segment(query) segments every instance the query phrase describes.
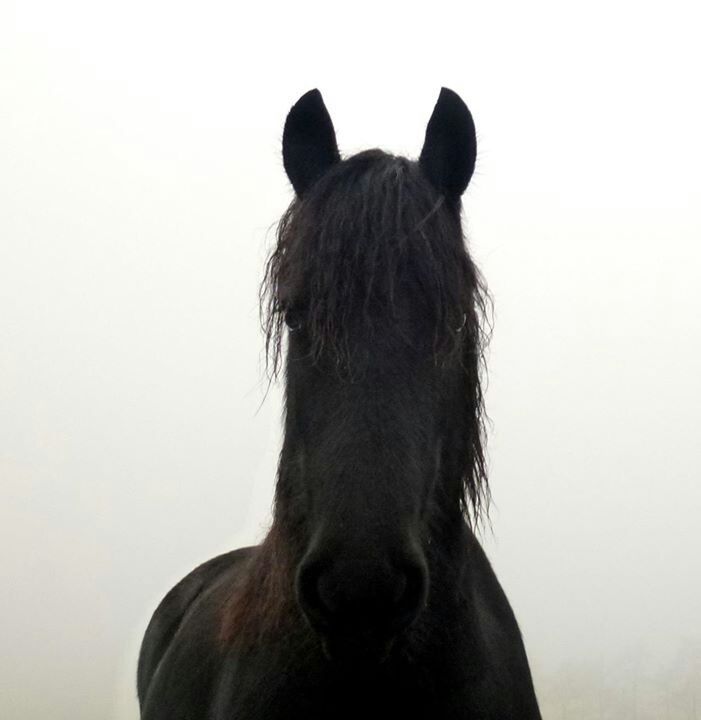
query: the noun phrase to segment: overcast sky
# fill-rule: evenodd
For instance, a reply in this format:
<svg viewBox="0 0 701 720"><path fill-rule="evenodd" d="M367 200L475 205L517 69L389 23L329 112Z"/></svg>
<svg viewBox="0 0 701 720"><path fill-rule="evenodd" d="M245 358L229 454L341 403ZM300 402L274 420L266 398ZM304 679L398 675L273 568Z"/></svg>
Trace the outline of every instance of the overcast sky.
<svg viewBox="0 0 701 720"><path fill-rule="evenodd" d="M257 317L257 289L275 223L292 197L279 157L282 126L288 107L309 87L322 89L344 154L375 146L416 157L441 84L458 91L472 109L478 132L478 168L464 201L470 246L495 296L496 324L489 360L490 459L494 506L485 544L521 624L546 718L691 718L695 692L701 709L701 509L699 428L701 400L701 169L698 10L692 2L599 2L455 3L308 3L120 2L11 0L0 8L0 555L1 676L0 715L7 720L137 718L134 685L137 649L150 614L171 585L198 563L224 550L260 539L269 520L280 428L280 388L267 395Z"/></svg>

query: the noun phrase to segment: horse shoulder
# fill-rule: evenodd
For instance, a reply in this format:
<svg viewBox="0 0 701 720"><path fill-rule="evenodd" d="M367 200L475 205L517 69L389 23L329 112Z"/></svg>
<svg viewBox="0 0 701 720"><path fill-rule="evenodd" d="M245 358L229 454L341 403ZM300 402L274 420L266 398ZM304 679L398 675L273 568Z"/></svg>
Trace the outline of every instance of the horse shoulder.
<svg viewBox="0 0 701 720"><path fill-rule="evenodd" d="M473 535L470 544L471 571L469 586L464 589L471 598L479 630L488 684L494 694L507 704L508 710L502 716L522 720L541 720L524 644L515 614L483 548Z"/></svg>
<svg viewBox="0 0 701 720"><path fill-rule="evenodd" d="M182 624L188 612L202 594L214 584L223 573L227 572L250 556L255 547L244 547L215 557L203 563L190 572L167 593L154 612L149 623L143 639L138 660L137 685L139 701L143 706L149 687L163 657Z"/></svg>

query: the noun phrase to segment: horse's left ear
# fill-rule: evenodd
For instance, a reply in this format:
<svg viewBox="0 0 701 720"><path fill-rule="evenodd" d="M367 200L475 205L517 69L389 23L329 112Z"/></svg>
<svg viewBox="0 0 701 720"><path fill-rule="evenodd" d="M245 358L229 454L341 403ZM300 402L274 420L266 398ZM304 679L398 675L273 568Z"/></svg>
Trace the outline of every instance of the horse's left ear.
<svg viewBox="0 0 701 720"><path fill-rule="evenodd" d="M476 139L475 128L471 113L459 95L443 86L427 127L424 144L419 160L420 165L431 183L451 201L457 203L468 185L474 170L476 157Z"/></svg>
<svg viewBox="0 0 701 720"><path fill-rule="evenodd" d="M298 196L302 196L313 183L317 180L334 164L340 160L333 124L318 89L313 89L304 94L291 109L286 120L283 135L283 162L285 170Z"/></svg>

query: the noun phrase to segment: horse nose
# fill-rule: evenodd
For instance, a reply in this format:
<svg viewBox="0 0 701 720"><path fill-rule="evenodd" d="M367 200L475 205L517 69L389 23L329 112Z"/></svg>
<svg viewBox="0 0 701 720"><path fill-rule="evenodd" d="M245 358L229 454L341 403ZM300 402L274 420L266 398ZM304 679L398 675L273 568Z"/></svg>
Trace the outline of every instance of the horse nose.
<svg viewBox="0 0 701 720"><path fill-rule="evenodd" d="M368 634L385 638L394 637L412 623L426 604L428 589L428 574L425 560L419 553L407 554L398 561L392 562L348 553L344 558L310 552L300 565L297 576L297 597L299 605L313 628L323 634L337 634L351 636L355 633Z"/></svg>

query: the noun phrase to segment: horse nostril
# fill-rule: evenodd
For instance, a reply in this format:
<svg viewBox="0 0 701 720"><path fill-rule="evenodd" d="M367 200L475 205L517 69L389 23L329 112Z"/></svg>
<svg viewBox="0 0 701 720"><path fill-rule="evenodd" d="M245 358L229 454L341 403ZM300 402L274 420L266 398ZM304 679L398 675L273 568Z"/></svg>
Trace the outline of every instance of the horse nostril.
<svg viewBox="0 0 701 720"><path fill-rule="evenodd" d="M390 623L392 628L399 631L411 624L426 605L428 590L428 578L427 571L424 565L420 563L413 563L403 568L403 576L402 591L395 602Z"/></svg>
<svg viewBox="0 0 701 720"><path fill-rule="evenodd" d="M380 567L361 562L332 564L314 561L303 562L298 571L296 585L298 603L313 628L319 632L326 633L332 631L346 632L354 628L374 628L377 633L388 636L394 635L410 625L425 605L428 585L427 572L424 563L411 561L399 568L384 565Z"/></svg>
<svg viewBox="0 0 701 720"><path fill-rule="evenodd" d="M324 565L320 562L302 563L298 571L296 581L296 592L299 605L312 626L318 630L324 629L328 624L329 618L332 612L332 608L328 607L320 595L320 580L325 571Z"/></svg>

